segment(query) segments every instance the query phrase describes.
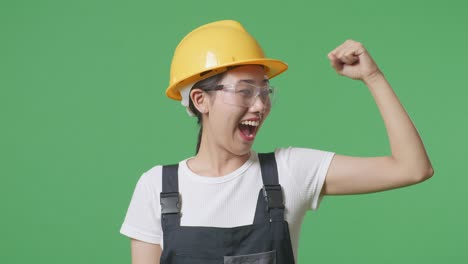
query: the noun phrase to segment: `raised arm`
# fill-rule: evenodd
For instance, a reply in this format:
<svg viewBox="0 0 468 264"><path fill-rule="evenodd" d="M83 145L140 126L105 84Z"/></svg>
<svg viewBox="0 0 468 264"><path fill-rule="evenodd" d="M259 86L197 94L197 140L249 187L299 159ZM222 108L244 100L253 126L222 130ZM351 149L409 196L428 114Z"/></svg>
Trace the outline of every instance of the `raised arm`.
<svg viewBox="0 0 468 264"><path fill-rule="evenodd" d="M327 194L351 194L375 192L401 187L421 182L431 177L434 171L426 152L422 141L414 125L391 87L378 67L362 44L352 40L348 40L327 55L333 68L341 75L357 80L362 80L368 87L377 105L383 119L389 139L391 150L391 156L373 157L355 157L340 155L335 155L330 166L322 193Z"/></svg>

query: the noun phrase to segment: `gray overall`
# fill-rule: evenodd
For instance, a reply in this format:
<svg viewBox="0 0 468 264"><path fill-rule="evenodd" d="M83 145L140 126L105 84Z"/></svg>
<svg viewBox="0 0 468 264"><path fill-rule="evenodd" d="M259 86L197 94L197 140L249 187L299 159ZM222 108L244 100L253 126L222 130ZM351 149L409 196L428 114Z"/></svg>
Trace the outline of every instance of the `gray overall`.
<svg viewBox="0 0 468 264"><path fill-rule="evenodd" d="M282 190L278 180L277 167L274 152L264 154L258 154L261 168L262 179L264 186L260 190L253 224L249 225L227 228L196 226L180 226L180 195L178 189L178 165L169 165L163 166L163 174L162 191L160 195L161 201L161 221L164 239L164 249L160 260L160 264L270 264L294 264L294 259L288 225L284 218L284 206Z"/></svg>

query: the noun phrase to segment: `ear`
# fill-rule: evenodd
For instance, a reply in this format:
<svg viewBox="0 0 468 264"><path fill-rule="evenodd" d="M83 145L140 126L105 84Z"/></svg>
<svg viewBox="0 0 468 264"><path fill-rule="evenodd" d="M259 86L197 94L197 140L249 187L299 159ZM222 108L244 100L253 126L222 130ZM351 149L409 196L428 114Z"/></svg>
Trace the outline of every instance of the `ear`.
<svg viewBox="0 0 468 264"><path fill-rule="evenodd" d="M193 88L190 93L190 97L195 107L200 113L205 114L208 112L209 98L208 94L202 90L198 88Z"/></svg>

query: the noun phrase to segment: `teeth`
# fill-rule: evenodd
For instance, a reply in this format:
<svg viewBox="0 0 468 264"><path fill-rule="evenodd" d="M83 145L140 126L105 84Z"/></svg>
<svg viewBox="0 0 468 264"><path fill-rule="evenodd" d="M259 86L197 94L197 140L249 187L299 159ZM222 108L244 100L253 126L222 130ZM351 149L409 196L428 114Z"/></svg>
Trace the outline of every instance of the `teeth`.
<svg viewBox="0 0 468 264"><path fill-rule="evenodd" d="M259 125L259 121L242 121L241 124L246 125L254 126L258 126Z"/></svg>

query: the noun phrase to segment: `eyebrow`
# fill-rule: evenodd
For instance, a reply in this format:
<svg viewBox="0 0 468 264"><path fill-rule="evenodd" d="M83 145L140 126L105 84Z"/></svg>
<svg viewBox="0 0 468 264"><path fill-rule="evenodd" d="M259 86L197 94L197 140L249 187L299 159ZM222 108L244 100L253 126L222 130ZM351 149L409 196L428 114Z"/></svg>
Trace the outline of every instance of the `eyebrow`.
<svg viewBox="0 0 468 264"><path fill-rule="evenodd" d="M241 79L243 80L239 80L238 83L244 82L250 84L255 84L255 81L251 79ZM269 79L266 78L261 82L265 83L269 83Z"/></svg>

